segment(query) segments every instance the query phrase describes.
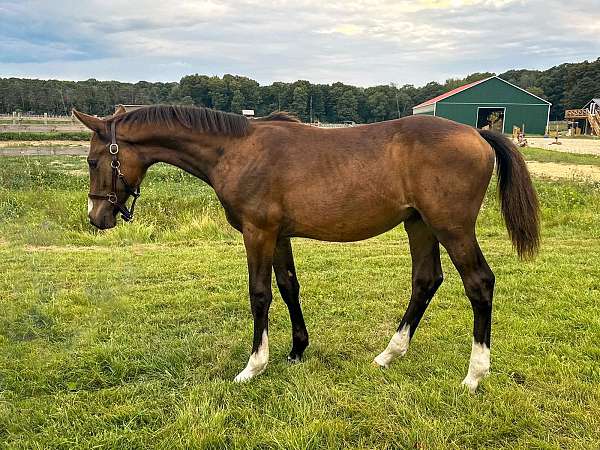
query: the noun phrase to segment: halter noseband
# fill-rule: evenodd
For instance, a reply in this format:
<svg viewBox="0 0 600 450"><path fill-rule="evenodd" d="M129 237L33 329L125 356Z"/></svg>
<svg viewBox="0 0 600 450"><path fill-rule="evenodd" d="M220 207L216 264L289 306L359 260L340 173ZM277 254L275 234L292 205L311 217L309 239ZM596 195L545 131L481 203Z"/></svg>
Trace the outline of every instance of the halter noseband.
<svg viewBox="0 0 600 450"><path fill-rule="evenodd" d="M112 191L107 194L88 193L88 197L92 199L97 199L106 200L117 208L121 214L123 220L127 222L133 220L134 214L135 204L139 196L141 195L139 186L133 187L129 184L120 170L120 162L118 158L119 147L116 141L116 125L114 120L110 122L111 142L108 146L109 152L111 156L112 180ZM125 192L133 197L131 208L129 210L126 205L119 202L117 195L117 182L120 179L125 187Z"/></svg>

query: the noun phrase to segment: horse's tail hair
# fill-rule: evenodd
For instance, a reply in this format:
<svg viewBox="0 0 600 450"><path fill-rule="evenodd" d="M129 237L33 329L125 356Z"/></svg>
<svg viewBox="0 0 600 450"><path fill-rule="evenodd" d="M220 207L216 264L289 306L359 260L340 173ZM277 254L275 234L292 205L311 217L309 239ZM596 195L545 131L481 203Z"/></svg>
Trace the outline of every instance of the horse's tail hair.
<svg viewBox="0 0 600 450"><path fill-rule="evenodd" d="M523 259L531 259L537 254L540 244L540 232L539 205L537 195L532 183L530 175L525 162L517 147L506 137L500 133L488 130L479 130L480 134L495 151L497 163L498 189L500 198L502 214L510 237L519 257Z"/></svg>

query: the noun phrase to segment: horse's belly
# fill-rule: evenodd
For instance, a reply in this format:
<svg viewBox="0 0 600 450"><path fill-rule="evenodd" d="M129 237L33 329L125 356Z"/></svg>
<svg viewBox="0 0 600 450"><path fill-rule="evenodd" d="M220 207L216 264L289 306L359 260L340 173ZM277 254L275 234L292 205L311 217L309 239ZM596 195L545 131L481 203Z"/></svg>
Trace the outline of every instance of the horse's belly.
<svg viewBox="0 0 600 450"><path fill-rule="evenodd" d="M324 208L319 207L312 209L311 214L291 214L289 233L292 236L305 237L319 240L343 242L363 240L383 233L393 228L411 215L412 209L407 205L384 205L371 204L358 206L350 205L329 206Z"/></svg>

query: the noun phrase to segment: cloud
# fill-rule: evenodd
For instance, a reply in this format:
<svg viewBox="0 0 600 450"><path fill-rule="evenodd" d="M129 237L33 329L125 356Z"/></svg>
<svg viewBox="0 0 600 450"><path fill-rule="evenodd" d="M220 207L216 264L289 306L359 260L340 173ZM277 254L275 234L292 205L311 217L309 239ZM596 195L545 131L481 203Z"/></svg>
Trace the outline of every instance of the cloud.
<svg viewBox="0 0 600 450"><path fill-rule="evenodd" d="M162 1L22 1L4 0L0 6L0 76L78 79L94 77L100 79L172 81L191 73L217 74L232 73L245 75L264 83L302 79L329 83L337 80L360 85L369 85L392 82L421 84L478 71L501 71L513 68L543 68L563 62L597 58L600 54L600 13L594 7L595 0L580 0L566 9L559 0L360 0L349 2L312 0Z"/></svg>

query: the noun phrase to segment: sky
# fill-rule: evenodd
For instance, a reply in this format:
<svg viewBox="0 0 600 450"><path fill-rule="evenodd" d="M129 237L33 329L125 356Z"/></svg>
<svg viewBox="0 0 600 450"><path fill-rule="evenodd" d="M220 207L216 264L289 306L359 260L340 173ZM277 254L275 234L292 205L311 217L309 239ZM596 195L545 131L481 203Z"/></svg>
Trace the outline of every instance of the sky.
<svg viewBox="0 0 600 450"><path fill-rule="evenodd" d="M17 77L72 80L177 81L183 76L195 73L220 76L226 73L246 76L265 84L302 79L317 83L343 82L360 86L394 83L422 85L430 81L443 81L476 72L501 72L515 68L544 69L563 63L597 59L600 55L600 10L597 0L578 0L570 2L559 0L345 0L284 0L206 1L172 0L128 1L0 0L0 77Z"/></svg>

